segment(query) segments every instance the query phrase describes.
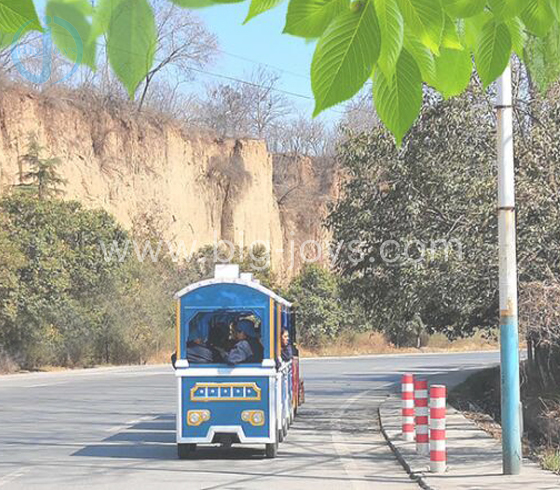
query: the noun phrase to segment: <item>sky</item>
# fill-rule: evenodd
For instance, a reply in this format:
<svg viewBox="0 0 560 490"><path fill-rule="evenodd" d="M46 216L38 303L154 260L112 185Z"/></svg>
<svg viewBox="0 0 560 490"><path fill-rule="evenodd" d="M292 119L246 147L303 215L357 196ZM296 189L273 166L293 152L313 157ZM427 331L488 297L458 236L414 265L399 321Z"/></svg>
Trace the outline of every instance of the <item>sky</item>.
<svg viewBox="0 0 560 490"><path fill-rule="evenodd" d="M223 5L195 11L197 15L202 18L210 31L217 35L221 50L227 52L221 54L217 67L219 71L238 78L247 79L251 71L258 67L258 62L269 66L281 75L281 89L302 95L312 100L311 83L309 73L314 46L303 39L284 34L282 34L287 7L286 3L253 19L247 25L242 25L248 10L248 2L239 4ZM310 114L313 109L313 101L297 97L291 97L297 105ZM243 61L229 54L251 59L255 62Z"/></svg>
<svg viewBox="0 0 560 490"><path fill-rule="evenodd" d="M237 4L221 5L194 11L204 22L210 32L214 33L218 38L220 54L215 65L208 68L210 72L221 75L246 80L250 77L250 73L261 64L265 67L277 72L281 77L279 88L299 96L288 96L298 111L311 117L314 106L310 77L310 67L315 45L304 40L282 33L287 9L287 2L253 19L248 24L243 25L249 6L249 1ZM202 94L204 82L221 80L210 75L201 76L196 83L188 89ZM339 118L343 109L339 107L325 112L321 118L332 123ZM34 0L40 16L44 11L46 0Z"/></svg>
<svg viewBox="0 0 560 490"><path fill-rule="evenodd" d="M247 80L252 70L258 68L259 63L281 75L280 88L295 95L287 96L302 115L312 116L314 105L310 76L310 68L315 45L303 39L283 33L287 8L287 2L254 18L245 25L243 23L249 9L249 1L237 4L221 5L194 11L204 22L210 31L218 37L219 45L222 52L216 66L209 71ZM343 111L343 107L335 107L323 113L318 117L326 122L333 123L339 120ZM240 56L252 61L240 60Z"/></svg>

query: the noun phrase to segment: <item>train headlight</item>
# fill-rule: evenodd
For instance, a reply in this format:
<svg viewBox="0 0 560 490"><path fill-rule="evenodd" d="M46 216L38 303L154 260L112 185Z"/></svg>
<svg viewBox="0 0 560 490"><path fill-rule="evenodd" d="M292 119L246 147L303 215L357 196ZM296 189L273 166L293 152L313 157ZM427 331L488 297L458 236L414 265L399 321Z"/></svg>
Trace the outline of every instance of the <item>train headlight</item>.
<svg viewBox="0 0 560 490"><path fill-rule="evenodd" d="M198 426L207 421L210 420L210 410L190 410L187 414L187 424L190 426Z"/></svg>
<svg viewBox="0 0 560 490"><path fill-rule="evenodd" d="M265 416L263 410L246 410L242 412L241 417L244 422L247 422L254 426L263 426L265 422Z"/></svg>

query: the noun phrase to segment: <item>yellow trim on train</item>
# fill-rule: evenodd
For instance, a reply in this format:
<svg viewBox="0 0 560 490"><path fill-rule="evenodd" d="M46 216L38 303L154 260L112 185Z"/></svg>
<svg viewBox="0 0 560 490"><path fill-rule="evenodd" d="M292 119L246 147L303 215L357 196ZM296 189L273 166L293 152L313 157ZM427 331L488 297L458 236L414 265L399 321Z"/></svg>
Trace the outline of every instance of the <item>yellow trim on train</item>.
<svg viewBox="0 0 560 490"><path fill-rule="evenodd" d="M225 383L207 382L205 383L197 383L190 389L190 401L197 402L203 402L240 401L261 401L261 388L254 382L241 382ZM195 394L197 390L202 388L217 388L219 393L222 388L229 388L231 390L231 396L225 397L220 396L212 397L197 397ZM233 388L250 388L255 392L255 396L245 397L233 397Z"/></svg>
<svg viewBox="0 0 560 490"><path fill-rule="evenodd" d="M176 301L176 345L177 359L181 359L181 303L180 299Z"/></svg>
<svg viewBox="0 0 560 490"><path fill-rule="evenodd" d="M270 329L269 333L270 343L270 359L275 359L275 355L274 342L275 344L274 326L275 320L274 322L275 317L274 312L274 301L271 297L270 300Z"/></svg>

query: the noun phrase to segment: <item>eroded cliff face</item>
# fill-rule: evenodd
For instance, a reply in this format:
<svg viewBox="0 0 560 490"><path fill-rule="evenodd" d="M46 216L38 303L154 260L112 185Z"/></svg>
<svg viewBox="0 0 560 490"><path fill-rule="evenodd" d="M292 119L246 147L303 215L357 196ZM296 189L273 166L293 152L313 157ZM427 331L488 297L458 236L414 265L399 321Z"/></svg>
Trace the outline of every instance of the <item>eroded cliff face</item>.
<svg viewBox="0 0 560 490"><path fill-rule="evenodd" d="M11 88L0 92L0 195L21 182L21 174L26 170L18 165L18 158L26 152L32 134L45 150L43 157L58 157L61 161L59 172L67 181L64 198L78 200L88 207L105 209L129 230L137 219L155 218L165 240L170 242L175 250L182 243L187 254L222 239L246 248L255 243L265 244L271 252L272 267L284 283L299 271L303 263L301 245L310 240L324 245L330 238L323 225L328 203L337 198L339 178L334 162L303 157L271 155L262 140L217 140L171 122L161 122L154 118L134 116L127 110L109 112L87 98L81 100L74 94L44 95ZM313 253L313 244L305 246L306 254ZM326 264L324 253L319 261Z"/></svg>
<svg viewBox="0 0 560 490"><path fill-rule="evenodd" d="M65 198L78 200L88 207L101 207L115 216L128 229L138 216L158 214L161 218L165 238L176 243L183 241L188 251L221 239L247 246L258 240L270 246L273 268L280 272L283 268L283 236L279 208L274 194L272 158L263 142L250 140L217 140L189 133L179 126L171 123L160 124L145 118L122 117L59 97L50 98L37 94L13 90L3 92L0 97L0 192L5 192L20 181L18 157L26 152L30 134L34 134L40 145L46 148L45 156L55 156L61 158L60 173L68 182L65 188Z"/></svg>
<svg viewBox="0 0 560 490"><path fill-rule="evenodd" d="M329 158L314 158L302 156L276 155L272 158L274 162L274 185L280 212L282 226L284 247L283 262L286 277L293 277L305 263L318 263L330 267L333 261L330 252L331 234L324 224L329 211L329 205L338 199L341 181L341 176L335 161Z"/></svg>

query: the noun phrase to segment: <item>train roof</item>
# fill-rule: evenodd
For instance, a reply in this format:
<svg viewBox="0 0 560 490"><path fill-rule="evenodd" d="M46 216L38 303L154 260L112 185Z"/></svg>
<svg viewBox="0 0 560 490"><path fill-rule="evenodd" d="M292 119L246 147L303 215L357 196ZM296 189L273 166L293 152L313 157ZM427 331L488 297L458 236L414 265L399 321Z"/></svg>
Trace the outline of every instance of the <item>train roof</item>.
<svg viewBox="0 0 560 490"><path fill-rule="evenodd" d="M265 287L258 281L252 278L252 274L246 273L239 274L239 266L235 265L216 265L215 276L214 278L203 280L189 285L179 291L175 294L175 298L178 299L197 289L209 286L223 284L236 284L252 288L275 300L275 301L288 307L293 306L290 302L278 295L271 290Z"/></svg>

